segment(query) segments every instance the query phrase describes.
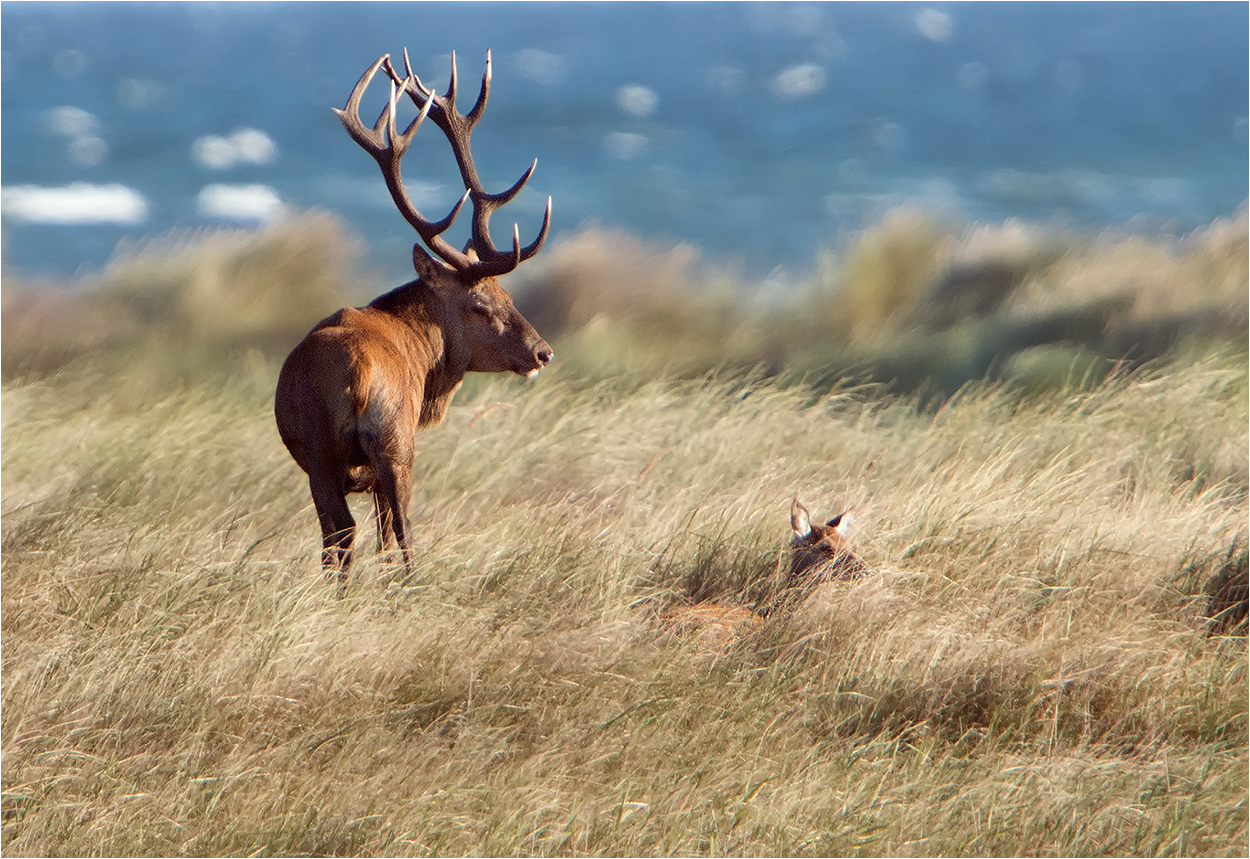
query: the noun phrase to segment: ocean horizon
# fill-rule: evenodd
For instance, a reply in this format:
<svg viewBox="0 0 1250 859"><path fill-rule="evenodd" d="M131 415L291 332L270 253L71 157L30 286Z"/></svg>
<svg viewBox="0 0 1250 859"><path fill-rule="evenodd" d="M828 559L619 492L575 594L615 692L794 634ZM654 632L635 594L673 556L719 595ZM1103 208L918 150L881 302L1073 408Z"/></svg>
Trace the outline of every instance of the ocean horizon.
<svg viewBox="0 0 1250 859"><path fill-rule="evenodd" d="M2 230L4 270L30 276L67 277L105 265L119 242L216 225L255 226L308 208L335 211L368 243L372 261L387 277L404 278L413 232L392 206L375 163L350 140L329 108L342 106L359 75L378 55L408 50L421 79L443 88L455 50L465 106L474 98L488 48L493 56L490 106L474 137L474 156L488 188L507 188L537 157L539 166L520 198L496 215L496 234L517 220L523 241L536 233L548 195L554 199L553 237L593 225L621 229L651 241L694 244L707 258L733 263L751 277L811 267L819 251L897 207L912 206L961 223L1022 221L1091 230L1126 226L1183 233L1234 213L1247 197L1248 8L1242 3L142 3L10 2L0 5ZM404 163L405 181L426 214L440 218L462 193L446 143L433 125L423 128ZM386 97L380 82L371 89L364 112L371 123Z"/></svg>

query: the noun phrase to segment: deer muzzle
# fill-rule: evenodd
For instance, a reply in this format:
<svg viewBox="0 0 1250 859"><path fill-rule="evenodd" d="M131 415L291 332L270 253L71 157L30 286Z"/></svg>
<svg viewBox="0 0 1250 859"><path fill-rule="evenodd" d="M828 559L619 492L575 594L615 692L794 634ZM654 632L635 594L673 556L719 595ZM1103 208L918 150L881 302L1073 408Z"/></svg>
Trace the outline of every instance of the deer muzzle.
<svg viewBox="0 0 1250 859"><path fill-rule="evenodd" d="M555 356L549 344L541 339L533 348L531 352L531 362L528 367L518 368L514 371L528 378L532 378L536 376L539 370L546 366Z"/></svg>

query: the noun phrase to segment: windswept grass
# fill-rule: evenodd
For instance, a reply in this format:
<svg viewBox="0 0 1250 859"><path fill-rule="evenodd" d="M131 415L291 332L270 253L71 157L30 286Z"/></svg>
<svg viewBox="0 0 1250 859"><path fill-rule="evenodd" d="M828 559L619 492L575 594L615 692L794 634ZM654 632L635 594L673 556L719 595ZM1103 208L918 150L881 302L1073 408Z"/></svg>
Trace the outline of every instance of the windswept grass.
<svg viewBox="0 0 1250 859"><path fill-rule="evenodd" d="M1247 522L1246 370L1240 362L1214 357L1179 370L1117 377L1091 391L1027 401L1000 387L971 390L935 414L853 387L820 397L766 383L662 380L597 388L568 385L558 371L534 385L490 379L454 408L447 425L422 436L413 508L420 572L405 583L368 551L342 601L317 572L315 525L301 478L272 430L266 377L163 393L124 409L97 394L108 382L99 375L6 387L3 412L4 849L8 855L269 854L1181 854L1241 855L1246 845L1246 639L1206 636L1202 584ZM859 551L878 575L824 591L803 611L716 660L657 630L657 612L694 592L727 597L775 574L783 551L789 498L797 488L818 513L856 504Z"/></svg>
<svg viewBox="0 0 1250 859"><path fill-rule="evenodd" d="M829 390L846 378L878 383L897 393L926 392L941 401L972 380L995 379L1032 390L1057 390L1083 379L1095 385L1124 361L1133 366L1226 348L1244 352L1249 324L1247 254L1249 228L1244 211L1185 237L1103 234L1090 238L1014 223L958 227L917 211L901 210L820 255L810 276L781 293L746 281L733 267L708 265L691 246L661 247L609 230L588 229L564 238L511 277L517 304L583 382L713 374L762 374ZM5 380L47 376L82 364L161 376L175 385L282 358L316 320L344 304L361 304L393 286L356 272L361 246L332 215L313 213L294 217L254 233L228 231L178 235L120 251L103 272L64 288L39 288L7 278L1 344Z"/></svg>
<svg viewBox="0 0 1250 859"><path fill-rule="evenodd" d="M2 845L5 855L1244 855L1247 845L1247 639L1209 620L1209 594L1244 575L1250 477L1246 351L1209 330L1162 359L1028 385L975 381L939 404L877 384L837 381L835 354L802 339L839 304L830 283L812 282L807 318L787 305L742 305L729 272L701 279L696 255L592 233L558 246L527 288L531 300L565 289L568 300L550 304L559 360L535 381L473 376L442 426L420 435L412 508L418 571L410 578L373 551L370 505L355 498L362 552L344 598L319 573L317 528L303 476L278 441L270 404L279 359L308 324L355 293L350 270L307 268L348 240L328 219L303 231L226 235L127 255L90 291L36 314L47 294L6 296L1 467ZM924 357L923 345L1046 311L1044 283L1073 291L1056 305L1084 320L1081 265L1140 251L1107 236L1078 247L1010 228L937 234L935 272L991 257L1010 264L1014 286L927 332L908 320L930 292L892 304L893 342L846 327L847 349ZM789 502L796 490L818 517L853 507L855 549L875 574L820 589L805 606L718 655L662 628L665 608L708 598L746 605L768 594L785 568ZM1172 280L1158 257L1131 281L1157 297L1117 306L1122 321L1231 303L1244 227L1166 245ZM199 328L196 294L245 303L252 292L267 294L250 315ZM73 321L98 312L108 336L89 341ZM1180 289L1182 273L1210 286L1201 294Z"/></svg>

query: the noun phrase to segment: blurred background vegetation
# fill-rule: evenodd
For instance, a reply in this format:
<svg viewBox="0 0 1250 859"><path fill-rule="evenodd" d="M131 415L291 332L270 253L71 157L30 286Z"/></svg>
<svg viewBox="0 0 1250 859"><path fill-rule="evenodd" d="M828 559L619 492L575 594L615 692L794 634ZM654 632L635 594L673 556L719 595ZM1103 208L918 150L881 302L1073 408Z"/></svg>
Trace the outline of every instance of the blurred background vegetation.
<svg viewBox="0 0 1250 859"><path fill-rule="evenodd" d="M974 379L1000 380L1026 391L1100 382L1112 368L1227 349L1246 352L1248 324L1248 229L1245 209L1188 235L1136 234L1126 230L1087 235L1013 222L963 226L919 210L901 209L823 250L804 277L781 288L746 281L736 269L705 258L693 246L647 243L620 231L590 227L555 242L507 282L520 309L556 347L561 377L592 383L625 371L640 378L751 374L828 389L844 378L881 384L892 390L943 399ZM275 367L314 322L343 304L360 304L394 286L369 269L362 240L333 214L307 211L254 231L216 230L172 234L150 242L120 246L106 268L68 283L35 282L6 270L3 297L3 376L6 381L44 377L75 366L144 372L172 383Z"/></svg>

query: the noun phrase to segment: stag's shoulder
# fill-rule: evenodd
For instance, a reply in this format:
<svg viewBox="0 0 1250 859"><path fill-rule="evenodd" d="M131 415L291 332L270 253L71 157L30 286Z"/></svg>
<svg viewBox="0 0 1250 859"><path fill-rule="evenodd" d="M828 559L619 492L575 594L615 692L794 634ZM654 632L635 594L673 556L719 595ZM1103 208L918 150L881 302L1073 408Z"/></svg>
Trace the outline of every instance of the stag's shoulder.
<svg viewBox="0 0 1250 859"><path fill-rule="evenodd" d="M324 318L311 329L310 334L337 328L354 328L366 323L365 315L360 308L344 307Z"/></svg>
<svg viewBox="0 0 1250 859"><path fill-rule="evenodd" d="M328 336L332 338L356 340L373 340L385 342L405 348L415 329L423 330L430 326L414 325L414 320L389 308L371 304L362 308L348 307L342 308L319 322L309 333L323 339Z"/></svg>

